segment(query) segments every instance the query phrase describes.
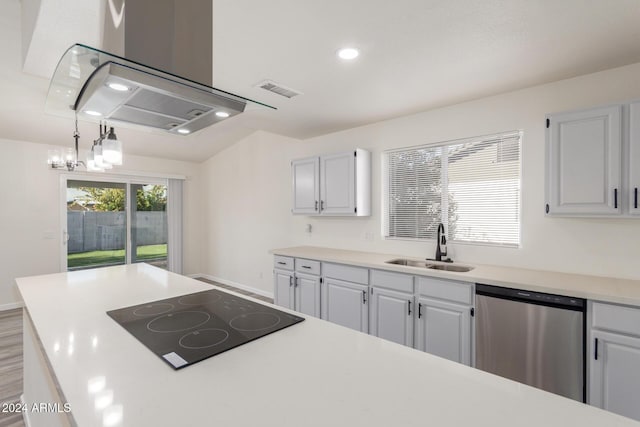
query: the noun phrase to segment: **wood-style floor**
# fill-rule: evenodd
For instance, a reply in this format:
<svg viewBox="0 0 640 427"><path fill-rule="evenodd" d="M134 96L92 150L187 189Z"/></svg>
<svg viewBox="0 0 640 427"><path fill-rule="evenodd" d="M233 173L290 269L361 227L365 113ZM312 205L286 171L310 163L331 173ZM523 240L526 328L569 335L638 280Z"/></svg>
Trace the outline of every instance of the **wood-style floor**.
<svg viewBox="0 0 640 427"><path fill-rule="evenodd" d="M0 311L0 427L24 427L22 412L12 413L1 412L7 403L19 403L23 388L23 358L22 309L16 309L14 310Z"/></svg>
<svg viewBox="0 0 640 427"><path fill-rule="evenodd" d="M0 410L8 403L19 403L23 388L23 358L22 309L14 309L16 310L0 311L0 406ZM0 427L25 427L21 413L0 413ZM203 278L198 278L198 280L240 293L272 304L272 299Z"/></svg>

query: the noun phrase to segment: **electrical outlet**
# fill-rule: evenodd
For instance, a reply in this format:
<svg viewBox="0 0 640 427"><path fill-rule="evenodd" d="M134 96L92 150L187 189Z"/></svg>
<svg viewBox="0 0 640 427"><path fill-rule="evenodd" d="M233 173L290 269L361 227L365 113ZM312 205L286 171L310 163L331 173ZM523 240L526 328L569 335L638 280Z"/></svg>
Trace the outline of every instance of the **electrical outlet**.
<svg viewBox="0 0 640 427"><path fill-rule="evenodd" d="M372 232L366 232L365 235L365 240L369 241L373 241L374 239L374 233Z"/></svg>

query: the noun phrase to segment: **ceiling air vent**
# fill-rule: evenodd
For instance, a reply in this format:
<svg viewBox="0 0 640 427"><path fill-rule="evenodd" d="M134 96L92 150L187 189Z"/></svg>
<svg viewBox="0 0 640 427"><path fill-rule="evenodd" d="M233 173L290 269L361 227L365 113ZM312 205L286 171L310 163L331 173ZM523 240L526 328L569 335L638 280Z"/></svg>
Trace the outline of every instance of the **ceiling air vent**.
<svg viewBox="0 0 640 427"><path fill-rule="evenodd" d="M302 92L297 91L270 80L264 80L256 85L256 86L269 91L288 98L292 98L302 94Z"/></svg>

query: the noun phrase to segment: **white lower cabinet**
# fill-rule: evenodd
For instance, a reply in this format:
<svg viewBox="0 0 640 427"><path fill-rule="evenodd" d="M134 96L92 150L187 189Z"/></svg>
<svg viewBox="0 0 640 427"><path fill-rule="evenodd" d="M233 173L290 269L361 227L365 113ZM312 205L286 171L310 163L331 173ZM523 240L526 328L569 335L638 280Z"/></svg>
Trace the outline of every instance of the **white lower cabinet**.
<svg viewBox="0 0 640 427"><path fill-rule="evenodd" d="M320 277L301 273L296 273L295 276L294 290L295 310L316 317L320 317Z"/></svg>
<svg viewBox="0 0 640 427"><path fill-rule="evenodd" d="M294 291L293 284L294 275L293 271L274 269L274 304L291 309L295 309Z"/></svg>
<svg viewBox="0 0 640 427"><path fill-rule="evenodd" d="M416 313L416 339L415 348L441 357L467 365L471 365L472 316L474 293L473 284L428 277L421 277L416 279L418 301Z"/></svg>
<svg viewBox="0 0 640 427"><path fill-rule="evenodd" d="M320 317L320 262L286 257L276 257L274 273L274 304L316 317Z"/></svg>
<svg viewBox="0 0 640 427"><path fill-rule="evenodd" d="M322 263L318 261L281 257L276 262L274 291L276 304L296 310L346 327L471 366L472 356L472 313L474 301L474 288L472 283L420 276L332 263Z"/></svg>
<svg viewBox="0 0 640 427"><path fill-rule="evenodd" d="M470 307L429 298L419 297L418 302L418 319L416 329L416 349L467 365L471 363L471 322Z"/></svg>
<svg viewBox="0 0 640 427"><path fill-rule="evenodd" d="M370 334L391 341L408 346L413 347L414 339L414 319L415 301L413 289L413 276L378 270L371 270L371 285L370 292L371 296L370 317Z"/></svg>
<svg viewBox="0 0 640 427"><path fill-rule="evenodd" d="M369 328L368 321L368 286L356 283L325 277L322 286L322 314L321 318L328 321L362 332L367 333Z"/></svg>
<svg viewBox="0 0 640 427"><path fill-rule="evenodd" d="M640 396L640 309L630 307L599 303L590 303L591 319L589 362L589 387L588 400L591 405L640 421L640 405L638 405L638 396Z"/></svg>

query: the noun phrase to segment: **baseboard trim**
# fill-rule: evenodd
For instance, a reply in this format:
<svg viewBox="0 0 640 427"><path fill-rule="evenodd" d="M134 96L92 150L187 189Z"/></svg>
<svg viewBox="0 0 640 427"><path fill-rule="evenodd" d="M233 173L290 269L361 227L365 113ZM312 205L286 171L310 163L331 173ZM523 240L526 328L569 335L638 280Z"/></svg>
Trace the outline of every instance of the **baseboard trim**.
<svg viewBox="0 0 640 427"><path fill-rule="evenodd" d="M229 280L210 275L204 274L191 274L187 277L196 278L204 278L209 280L214 281L241 289L258 295L270 298L274 298L273 292L266 291L246 285Z"/></svg>
<svg viewBox="0 0 640 427"><path fill-rule="evenodd" d="M4 311L11 310L24 307L24 304L21 302L15 302L13 303L9 303L0 305L0 311Z"/></svg>

